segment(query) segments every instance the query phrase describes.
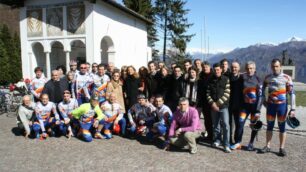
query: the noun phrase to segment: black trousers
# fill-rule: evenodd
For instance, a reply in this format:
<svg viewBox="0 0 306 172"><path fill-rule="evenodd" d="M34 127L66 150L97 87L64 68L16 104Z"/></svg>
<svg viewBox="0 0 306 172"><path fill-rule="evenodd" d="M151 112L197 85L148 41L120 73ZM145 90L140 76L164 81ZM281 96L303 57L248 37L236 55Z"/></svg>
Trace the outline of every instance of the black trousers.
<svg viewBox="0 0 306 172"><path fill-rule="evenodd" d="M229 107L229 116L230 132L230 144L233 144L237 142L238 140L238 135L239 123L240 111L242 111L238 108L235 108Z"/></svg>
<svg viewBox="0 0 306 172"><path fill-rule="evenodd" d="M202 110L202 111L204 118L204 122L205 128L208 134L207 139L210 141L214 140L213 139L213 131L212 124L211 111L211 107L208 103L204 103Z"/></svg>

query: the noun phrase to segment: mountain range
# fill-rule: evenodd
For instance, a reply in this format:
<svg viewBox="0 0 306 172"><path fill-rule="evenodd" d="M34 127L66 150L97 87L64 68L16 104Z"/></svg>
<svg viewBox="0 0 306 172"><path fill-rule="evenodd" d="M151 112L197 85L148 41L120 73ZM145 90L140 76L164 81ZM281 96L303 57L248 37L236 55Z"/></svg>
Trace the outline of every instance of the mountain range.
<svg viewBox="0 0 306 172"><path fill-rule="evenodd" d="M302 82L306 82L306 40L301 39L296 37L293 37L284 42L277 45L269 43L260 43L243 48L237 48L227 53L221 53L209 56L211 57L207 60L211 63L215 63L225 58L230 61L237 60L242 66L243 69L245 63L250 60L255 61L256 63L257 74L262 77L268 73L271 72L270 67L270 63L272 59L277 58L282 59L282 51L287 50L288 57L293 60L293 62L296 67L296 76L295 81ZM198 55L192 54L193 57L201 57Z"/></svg>

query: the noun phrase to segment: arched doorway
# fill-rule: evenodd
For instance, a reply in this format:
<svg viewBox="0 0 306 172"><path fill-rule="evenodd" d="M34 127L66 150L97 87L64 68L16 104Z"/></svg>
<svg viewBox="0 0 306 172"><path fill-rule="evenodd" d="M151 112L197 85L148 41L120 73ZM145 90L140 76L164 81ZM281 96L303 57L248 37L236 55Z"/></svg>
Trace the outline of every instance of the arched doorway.
<svg viewBox="0 0 306 172"><path fill-rule="evenodd" d="M57 41L56 41L51 44L50 62L51 71L55 69L56 69L57 66L62 65L66 66L66 59L65 55L64 48L61 42Z"/></svg>
<svg viewBox="0 0 306 172"><path fill-rule="evenodd" d="M110 62L114 62L115 58L115 54L113 41L112 40L109 36L105 36L101 41L101 63L104 64L108 64Z"/></svg>
<svg viewBox="0 0 306 172"><path fill-rule="evenodd" d="M32 66L31 66L33 69L30 69L32 74L32 72L34 72L34 68L36 67L41 67L43 69L45 77L47 73L46 66L46 57L44 52L44 48L42 44L40 42L36 42L32 44L32 48L33 56L35 56L31 59L29 60L32 62Z"/></svg>
<svg viewBox="0 0 306 172"><path fill-rule="evenodd" d="M70 43L71 47L70 60L76 60L78 63L78 65L83 62L86 62L86 47L85 43L80 40L75 40Z"/></svg>

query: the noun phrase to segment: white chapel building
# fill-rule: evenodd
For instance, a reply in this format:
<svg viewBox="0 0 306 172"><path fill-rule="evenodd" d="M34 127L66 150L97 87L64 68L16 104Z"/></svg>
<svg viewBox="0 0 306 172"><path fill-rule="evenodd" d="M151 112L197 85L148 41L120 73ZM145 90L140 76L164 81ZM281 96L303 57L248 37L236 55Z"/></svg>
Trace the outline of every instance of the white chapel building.
<svg viewBox="0 0 306 172"><path fill-rule="evenodd" d="M20 32L21 46L22 66L23 78L34 78L34 68L38 66L42 67L46 76L50 78L50 72L59 65L65 65L68 71L70 60L75 60L79 62L99 63L106 64L109 62L113 62L117 68L123 65L132 65L139 67L144 65L151 60L151 49L148 45L147 25L152 22L137 13L112 0L26 0L20 10Z"/></svg>

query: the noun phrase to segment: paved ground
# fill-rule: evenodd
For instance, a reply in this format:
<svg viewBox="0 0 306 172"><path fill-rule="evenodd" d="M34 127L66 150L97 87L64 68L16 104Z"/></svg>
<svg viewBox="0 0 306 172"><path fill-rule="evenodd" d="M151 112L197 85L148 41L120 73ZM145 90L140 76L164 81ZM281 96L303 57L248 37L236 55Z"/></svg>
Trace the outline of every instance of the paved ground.
<svg viewBox="0 0 306 172"><path fill-rule="evenodd" d="M15 119L4 114L0 116L0 172L27 171L40 171L44 170L57 172L58 171L161 171L257 171L306 171L306 140L305 136L288 135L287 148L288 156L284 158L277 156L278 146L278 137L276 132L273 141L272 149L276 153L259 154L242 150L233 152L229 154L224 153L221 149L213 149L206 143L201 141L198 146L198 154L192 155L184 151L175 151L167 152L160 149L156 145L147 144L134 140L125 139L117 137L111 140L95 140L91 143L86 143L74 138L68 141L65 137L57 138L49 138L48 140L42 141L31 139L26 140L21 136L16 136ZM264 140L265 132L261 130L255 147L260 148L264 146ZM245 144L249 138L250 129L247 126L244 138Z"/></svg>

